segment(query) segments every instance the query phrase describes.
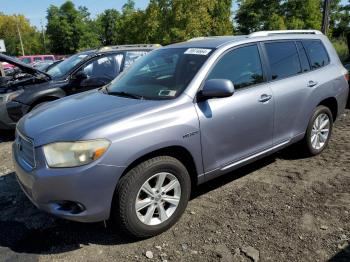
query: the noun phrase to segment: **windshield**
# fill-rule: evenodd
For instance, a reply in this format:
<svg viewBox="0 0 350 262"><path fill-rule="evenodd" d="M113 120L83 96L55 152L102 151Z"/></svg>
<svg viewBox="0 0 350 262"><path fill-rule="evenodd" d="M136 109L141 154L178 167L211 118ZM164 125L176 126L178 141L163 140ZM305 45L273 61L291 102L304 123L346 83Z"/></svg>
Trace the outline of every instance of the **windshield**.
<svg viewBox="0 0 350 262"><path fill-rule="evenodd" d="M130 94L136 97L153 100L172 99L180 95L185 90L187 86L204 63L211 54L212 49L194 48L171 48L155 50L139 60L131 67L114 80L108 87L108 92L112 94Z"/></svg>
<svg viewBox="0 0 350 262"><path fill-rule="evenodd" d="M63 76L68 73L71 69L79 63L86 57L89 55L87 54L76 54L63 61L49 69L47 72L49 75L55 78L58 78Z"/></svg>

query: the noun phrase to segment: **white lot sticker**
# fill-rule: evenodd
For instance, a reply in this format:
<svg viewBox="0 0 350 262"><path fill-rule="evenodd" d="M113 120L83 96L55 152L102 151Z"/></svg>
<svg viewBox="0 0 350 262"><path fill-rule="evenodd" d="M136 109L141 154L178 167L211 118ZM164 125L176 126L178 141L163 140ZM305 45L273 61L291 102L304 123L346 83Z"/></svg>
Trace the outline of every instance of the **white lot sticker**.
<svg viewBox="0 0 350 262"><path fill-rule="evenodd" d="M173 97L175 96L177 91L175 90L160 90L159 95L160 96L168 96Z"/></svg>
<svg viewBox="0 0 350 262"><path fill-rule="evenodd" d="M200 55L208 55L210 53L211 49L197 48L190 48L186 50L184 54Z"/></svg>

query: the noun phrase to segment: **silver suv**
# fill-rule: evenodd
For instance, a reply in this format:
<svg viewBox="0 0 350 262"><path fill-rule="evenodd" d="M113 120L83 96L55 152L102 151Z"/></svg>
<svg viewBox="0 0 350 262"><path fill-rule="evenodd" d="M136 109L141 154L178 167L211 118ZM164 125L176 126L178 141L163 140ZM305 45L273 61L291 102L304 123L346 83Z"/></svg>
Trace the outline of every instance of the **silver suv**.
<svg viewBox="0 0 350 262"><path fill-rule="evenodd" d="M13 146L13 155L18 180L24 192L38 208L60 217L76 221L91 222L109 219L130 235L141 238L156 235L171 227L182 216L190 196L191 188L299 141L309 155L317 155L325 149L330 139L333 123L344 110L349 90L347 80L348 76L329 40L318 31L264 31L245 36L229 36L200 38L154 50L137 62L108 85L99 90L91 91L58 100L34 110L19 121Z"/></svg>

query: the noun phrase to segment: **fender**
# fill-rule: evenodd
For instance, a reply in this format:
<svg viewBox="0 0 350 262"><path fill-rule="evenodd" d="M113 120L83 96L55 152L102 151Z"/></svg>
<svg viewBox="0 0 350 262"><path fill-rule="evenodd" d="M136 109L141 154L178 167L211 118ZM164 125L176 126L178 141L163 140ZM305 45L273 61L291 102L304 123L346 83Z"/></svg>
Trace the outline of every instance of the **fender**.
<svg viewBox="0 0 350 262"><path fill-rule="evenodd" d="M30 106L34 105L37 101L44 100L45 97L49 97L51 98L58 99L66 96L66 95L65 91L61 88L66 84L66 81L57 82L49 81L51 82L47 82L35 85L30 86L24 89L24 92L19 96L16 99L17 102Z"/></svg>

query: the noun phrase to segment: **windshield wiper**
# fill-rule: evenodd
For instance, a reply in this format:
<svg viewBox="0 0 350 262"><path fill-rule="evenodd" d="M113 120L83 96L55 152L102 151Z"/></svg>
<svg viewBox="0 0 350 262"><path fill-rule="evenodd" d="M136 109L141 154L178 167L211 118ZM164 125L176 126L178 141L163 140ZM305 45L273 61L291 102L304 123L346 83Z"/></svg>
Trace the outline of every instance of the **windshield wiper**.
<svg viewBox="0 0 350 262"><path fill-rule="evenodd" d="M113 92L108 92L108 94L118 96L131 98L135 99L139 99L143 100L145 98L142 96L138 95L122 91L117 91Z"/></svg>

